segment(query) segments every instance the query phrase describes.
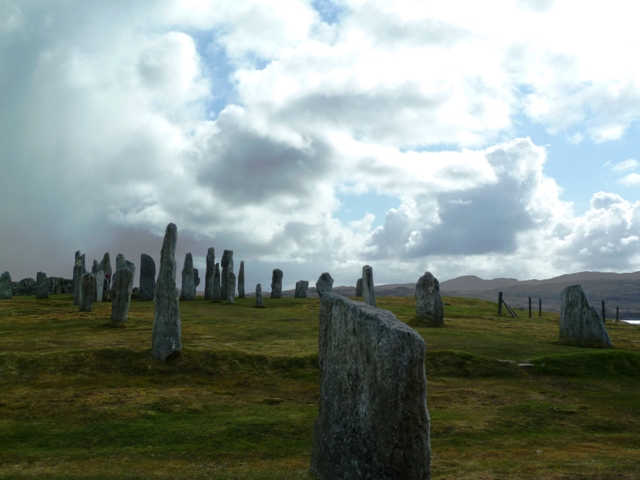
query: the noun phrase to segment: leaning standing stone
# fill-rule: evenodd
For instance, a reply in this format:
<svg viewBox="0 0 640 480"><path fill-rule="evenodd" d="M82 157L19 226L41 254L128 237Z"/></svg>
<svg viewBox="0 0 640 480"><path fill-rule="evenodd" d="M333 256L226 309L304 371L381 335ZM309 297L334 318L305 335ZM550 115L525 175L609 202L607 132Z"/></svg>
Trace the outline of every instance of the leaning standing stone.
<svg viewBox="0 0 640 480"><path fill-rule="evenodd" d="M318 415L314 425L314 442L310 470L320 479L381 479L430 480L430 419L426 404L427 385L425 371L426 346L422 338L412 329L398 320L391 312L353 301L325 291L321 296L319 339L320 391Z"/></svg>
<svg viewBox="0 0 640 480"><path fill-rule="evenodd" d="M50 289L50 282L45 272L37 272L36 287L35 295L37 299L45 299L49 297Z"/></svg>
<svg viewBox="0 0 640 480"><path fill-rule="evenodd" d="M213 301L213 282L215 263L215 251L213 247L208 249L206 259L205 282L205 287L204 296L205 300Z"/></svg>
<svg viewBox="0 0 640 480"><path fill-rule="evenodd" d="M84 273L82 264L80 260L78 260L74 267L73 272L73 305L80 305L81 299L82 290L81 288L82 276Z"/></svg>
<svg viewBox="0 0 640 480"><path fill-rule="evenodd" d="M94 274L90 273L87 273L82 276L81 285L82 291L81 300L79 308L79 311L84 312L91 312L94 299L96 286Z"/></svg>
<svg viewBox="0 0 640 480"><path fill-rule="evenodd" d="M372 306L377 306L374 288L374 283L373 278L372 267L365 265L362 270L363 297L364 302Z"/></svg>
<svg viewBox="0 0 640 480"><path fill-rule="evenodd" d="M187 301L195 299L195 290L196 290L193 264L192 253L187 253L185 257L184 264L182 272L182 286L180 300L183 300Z"/></svg>
<svg viewBox="0 0 640 480"><path fill-rule="evenodd" d="M154 358L163 362L181 352L181 324L179 308L179 300L176 288L176 270L175 251L177 240L177 228L175 224L171 223L167 226L162 248L158 278L154 294L154 302L155 306L152 339L152 352Z"/></svg>
<svg viewBox="0 0 640 480"><path fill-rule="evenodd" d="M425 322L430 326L443 326L443 304L439 288L439 282L430 272L426 272L416 283L415 294L416 302L417 306L416 311L416 320Z"/></svg>
<svg viewBox="0 0 640 480"><path fill-rule="evenodd" d="M319 297L322 297L323 293L332 291L332 286L334 282L333 278L331 276L327 271L321 274L316 283L316 289Z"/></svg>
<svg viewBox="0 0 640 480"><path fill-rule="evenodd" d="M233 258L233 250L224 250L220 265L222 270L221 273L221 300L227 300L228 288L228 271L234 269Z"/></svg>
<svg viewBox="0 0 640 480"><path fill-rule="evenodd" d="M152 301L155 287L156 275L156 267L155 262L152 257L146 254L141 254L140 265L140 287L139 300L144 301Z"/></svg>
<svg viewBox="0 0 640 480"><path fill-rule="evenodd" d="M134 280L135 270L133 263L126 261L123 256L120 268L117 268L113 276L112 288L111 289L113 293L112 304L111 321L121 323L127 320Z"/></svg>
<svg viewBox="0 0 640 480"><path fill-rule="evenodd" d="M297 282L296 283L295 291L294 295L294 298L307 298L307 293L309 282L307 281L302 280Z"/></svg>
<svg viewBox="0 0 640 480"><path fill-rule="evenodd" d="M362 297L363 295L363 284L362 277L358 278L358 279L356 283L356 291L355 296L358 297Z"/></svg>
<svg viewBox="0 0 640 480"><path fill-rule="evenodd" d="M262 291L260 282L256 285L256 289L255 296L256 302L255 307L258 308L265 308L263 301Z"/></svg>
<svg viewBox="0 0 640 480"><path fill-rule="evenodd" d="M244 261L240 261L240 265L238 277L238 298L245 298L245 278L244 265Z"/></svg>
<svg viewBox="0 0 640 480"><path fill-rule="evenodd" d="M612 343L610 339L605 325L596 308L590 306L585 294L580 285L573 285L564 289L561 295L560 334L560 338L581 346L600 347L611 347Z"/></svg>
<svg viewBox="0 0 640 480"><path fill-rule="evenodd" d="M214 269L214 274L212 292L212 302L218 303L221 302L221 280L220 267L219 263L216 263Z"/></svg>
<svg viewBox="0 0 640 480"><path fill-rule="evenodd" d="M236 279L236 276L233 270L228 270L228 291L226 304L234 304L235 302Z"/></svg>
<svg viewBox="0 0 640 480"><path fill-rule="evenodd" d="M282 290L282 286L283 274L282 270L276 268L273 270L272 275L271 289L270 298L281 298Z"/></svg>
<svg viewBox="0 0 640 480"><path fill-rule="evenodd" d="M0 275L0 299L12 299L13 294L12 293L12 283L10 273L6 271Z"/></svg>

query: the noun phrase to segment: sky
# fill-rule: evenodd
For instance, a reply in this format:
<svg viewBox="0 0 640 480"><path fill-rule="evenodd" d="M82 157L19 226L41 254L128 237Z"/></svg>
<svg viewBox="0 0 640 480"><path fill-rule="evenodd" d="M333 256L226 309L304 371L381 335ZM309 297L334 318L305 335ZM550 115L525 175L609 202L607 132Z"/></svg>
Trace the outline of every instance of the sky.
<svg viewBox="0 0 640 480"><path fill-rule="evenodd" d="M207 249L214 246L218 262L226 248L234 251L235 268L244 259L248 292L259 282L268 292L273 268L283 269L285 289L329 271L337 285L354 285L365 264L372 265L376 284L415 282L427 270L441 281L463 275L541 279L584 270L627 272L640 270L640 74L637 8L634 1L585 2L574 0L452 0L445 2L417 0L47 0L0 0L0 271L9 270L14 281L42 272L71 279L76 249L86 254L88 265L109 250L113 262L119 252L138 266L141 252L158 259L167 223L178 225L177 271L190 251L203 278Z"/></svg>

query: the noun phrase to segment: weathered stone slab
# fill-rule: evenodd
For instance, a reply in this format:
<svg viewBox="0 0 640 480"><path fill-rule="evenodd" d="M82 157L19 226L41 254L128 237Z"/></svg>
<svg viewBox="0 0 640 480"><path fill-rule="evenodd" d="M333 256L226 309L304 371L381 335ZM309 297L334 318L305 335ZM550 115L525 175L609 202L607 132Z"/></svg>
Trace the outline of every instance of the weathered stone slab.
<svg viewBox="0 0 640 480"><path fill-rule="evenodd" d="M364 302L372 306L377 306L374 288L374 283L373 278L372 267L368 265L364 265L362 270L362 274L363 296Z"/></svg>
<svg viewBox="0 0 640 480"><path fill-rule="evenodd" d="M171 223L167 226L162 248L159 271L154 296L154 320L152 336L152 352L154 358L163 362L181 353L181 325L178 294L176 287L176 269L175 252L177 240L177 228L175 224Z"/></svg>
<svg viewBox="0 0 640 480"><path fill-rule="evenodd" d="M104 284L105 280L104 271L100 270L94 274L95 280L95 295L94 302L98 302L102 301L104 292Z"/></svg>
<svg viewBox="0 0 640 480"><path fill-rule="evenodd" d="M83 276L85 272L86 273L87 273L85 261L85 254L81 254L81 252L76 250L75 255L75 263L80 262L82 266Z"/></svg>
<svg viewBox="0 0 640 480"><path fill-rule="evenodd" d="M111 293L112 291L112 302L111 321L121 323L127 321L133 287L135 272L135 268L133 263L125 260L122 255L122 261L117 263L116 271L113 275Z"/></svg>
<svg viewBox="0 0 640 480"><path fill-rule="evenodd" d="M612 344L605 325L596 308L590 306L585 294L580 285L573 285L564 289L561 295L560 334L560 338L574 344L578 345L598 347L610 347Z"/></svg>
<svg viewBox="0 0 640 480"><path fill-rule="evenodd" d="M35 293L36 299L45 299L49 297L50 289L50 282L45 272L37 272L36 284L36 288Z"/></svg>
<svg viewBox="0 0 640 480"><path fill-rule="evenodd" d="M241 261L238 276L238 298L245 298L245 278L244 261Z"/></svg>
<svg viewBox="0 0 640 480"><path fill-rule="evenodd" d="M236 275L230 268L227 272L228 278L228 290L226 303L231 304L235 304L236 279Z"/></svg>
<svg viewBox="0 0 640 480"><path fill-rule="evenodd" d="M84 312L91 312L95 296L95 291L96 287L94 274L90 273L84 273L81 280L81 285L82 291L79 308L79 311Z"/></svg>
<svg viewBox="0 0 640 480"><path fill-rule="evenodd" d="M256 286L255 297L256 302L255 305L256 308L265 308L263 300L261 284L259 282Z"/></svg>
<svg viewBox="0 0 640 480"><path fill-rule="evenodd" d="M273 270L272 274L271 289L270 298L279 299L282 295L282 286L283 274L282 270L277 268Z"/></svg>
<svg viewBox="0 0 640 480"><path fill-rule="evenodd" d="M12 291L12 283L10 274L7 270L0 275L0 299L4 300L8 299L12 299L13 294Z"/></svg>
<svg viewBox="0 0 640 480"><path fill-rule="evenodd" d="M357 281L356 284L356 291L355 296L358 297L363 297L363 281L361 276Z"/></svg>
<svg viewBox="0 0 640 480"><path fill-rule="evenodd" d="M233 254L233 250L224 250L222 258L220 263L221 269L221 300L227 300L228 288L228 270L234 270Z"/></svg>
<svg viewBox="0 0 640 480"><path fill-rule="evenodd" d="M213 300L213 285L215 262L215 251L213 247L210 247L207 252L206 260L205 281L205 285L204 298L209 301Z"/></svg>
<svg viewBox="0 0 640 480"><path fill-rule="evenodd" d="M324 291L321 297L319 343L320 385L319 411L314 427L314 443L310 471L320 479L430 480L430 419L426 402L427 385L425 371L426 345L419 335L389 312Z"/></svg>
<svg viewBox="0 0 640 480"><path fill-rule="evenodd" d="M303 280L296 282L295 292L294 294L294 298L307 298L307 293L309 282L304 280Z"/></svg>
<svg viewBox="0 0 640 480"><path fill-rule="evenodd" d="M184 264L182 272L182 286L181 291L180 300L187 301L194 300L196 290L194 272L192 254L188 252L185 256Z"/></svg>
<svg viewBox="0 0 640 480"><path fill-rule="evenodd" d="M120 270L121 269L126 268L126 260L123 254L117 254L116 259L116 271Z"/></svg>
<svg viewBox="0 0 640 480"><path fill-rule="evenodd" d="M200 277L199 276L199 271L198 269L194 267L193 270L194 279L195 291L197 294L197 288L199 285L201 281Z"/></svg>
<svg viewBox="0 0 640 480"><path fill-rule="evenodd" d="M82 283L82 276L84 273L82 264L80 260L74 265L73 274L73 305L80 305L82 292L81 281Z"/></svg>
<svg viewBox="0 0 640 480"><path fill-rule="evenodd" d="M153 300L156 278L156 267L154 259L145 253L141 254L140 265L139 300L144 301L149 301Z"/></svg>
<svg viewBox="0 0 640 480"><path fill-rule="evenodd" d="M217 262L214 267L214 274L212 292L212 302L218 303L221 302L221 279L220 266Z"/></svg>
<svg viewBox="0 0 640 480"><path fill-rule="evenodd" d="M439 282L430 272L426 272L420 278L416 284L415 294L416 302L416 320L424 322L429 326L444 326L443 304L439 287Z"/></svg>
<svg viewBox="0 0 640 480"><path fill-rule="evenodd" d="M112 273L112 269L110 261L110 255L108 251L104 255L102 260L99 265L99 270L102 270L104 272L105 280L104 289L108 291L110 289ZM103 295L103 301L109 301L108 295Z"/></svg>
<svg viewBox="0 0 640 480"><path fill-rule="evenodd" d="M99 270L99 263L98 261L94 259L93 261L91 273L97 273Z"/></svg>
<svg viewBox="0 0 640 480"><path fill-rule="evenodd" d="M331 292L334 280L328 272L325 272L321 274L316 283L316 289L319 297L322 297L323 293L327 292Z"/></svg>

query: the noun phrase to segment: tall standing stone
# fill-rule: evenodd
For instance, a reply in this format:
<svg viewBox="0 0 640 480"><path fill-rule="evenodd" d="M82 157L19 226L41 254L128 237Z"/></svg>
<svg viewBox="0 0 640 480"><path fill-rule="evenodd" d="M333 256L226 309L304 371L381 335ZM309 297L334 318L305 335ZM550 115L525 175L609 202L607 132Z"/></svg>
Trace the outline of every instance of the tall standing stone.
<svg viewBox="0 0 640 480"><path fill-rule="evenodd" d="M296 282L295 292L294 294L294 298L307 298L307 293L309 282L304 280L303 280Z"/></svg>
<svg viewBox="0 0 640 480"><path fill-rule="evenodd" d="M282 286L283 274L282 270L277 268L273 269L272 276L271 289L270 298L279 299L282 295Z"/></svg>
<svg viewBox="0 0 640 480"><path fill-rule="evenodd" d="M241 261L240 264L238 276L238 298L245 298L245 278L244 261Z"/></svg>
<svg viewBox="0 0 640 480"><path fill-rule="evenodd" d="M560 338L581 345L588 346L611 347L612 343L603 320L595 307L590 306L585 294L580 285L574 285L565 288L561 294L560 333Z"/></svg>
<svg viewBox="0 0 640 480"><path fill-rule="evenodd" d="M199 276L199 270L196 268L193 269L194 273L194 282L196 289L196 294L197 292L197 288L200 284L201 280Z"/></svg>
<svg viewBox="0 0 640 480"><path fill-rule="evenodd" d="M255 297L255 307L258 308L265 308L263 300L261 284L259 282L256 286Z"/></svg>
<svg viewBox="0 0 640 480"><path fill-rule="evenodd" d="M100 270L99 266L99 262L98 261L94 259L93 261L91 273L96 273Z"/></svg>
<svg viewBox="0 0 640 480"><path fill-rule="evenodd" d="M149 301L153 300L156 278L156 267L155 262L151 256L143 253L140 260L140 280L139 285L140 287L139 300L144 301Z"/></svg>
<svg viewBox="0 0 640 480"><path fill-rule="evenodd" d="M121 269L126 268L126 260L123 254L117 254L116 259L116 271L120 270Z"/></svg>
<svg viewBox="0 0 640 480"><path fill-rule="evenodd" d="M227 300L228 288L228 273L229 269L234 270L233 257L233 250L224 250L222 258L220 263L221 263L222 272L221 273L221 300Z"/></svg>
<svg viewBox="0 0 640 480"><path fill-rule="evenodd" d="M364 265L362 271L363 298L364 302L372 306L376 307L377 305L374 288L374 283L373 278L372 267L368 265Z"/></svg>
<svg viewBox="0 0 640 480"><path fill-rule="evenodd" d="M82 268L83 274L87 273L85 259L86 261L85 254L81 254L81 251L76 251L75 254L75 263L80 262L82 266Z"/></svg>
<svg viewBox="0 0 640 480"><path fill-rule="evenodd" d="M234 304L235 302L236 279L236 276L232 269L228 269L228 290L227 299L226 303L230 304Z"/></svg>
<svg viewBox="0 0 640 480"><path fill-rule="evenodd" d="M113 279L111 287L112 295L112 304L111 321L121 323L127 321L133 287L135 272L135 268L133 263L125 260L122 255L122 261L117 263L116 271L113 275Z"/></svg>
<svg viewBox="0 0 640 480"><path fill-rule="evenodd" d="M82 277L84 273L82 264L80 258L74 266L73 273L73 305L80 305L82 292L81 284L82 280Z"/></svg>
<svg viewBox="0 0 640 480"><path fill-rule="evenodd" d="M362 297L363 295L363 284L362 277L358 278L358 279L356 283L356 291L355 296L358 297Z"/></svg>
<svg viewBox="0 0 640 480"><path fill-rule="evenodd" d="M104 288L105 279L104 272L100 270L94 274L95 280L95 295L94 302L100 302L103 300Z"/></svg>
<svg viewBox="0 0 640 480"><path fill-rule="evenodd" d="M45 299L49 297L50 289L50 282L45 272L37 272L36 284L36 288L35 293L36 299Z"/></svg>
<svg viewBox="0 0 640 480"><path fill-rule="evenodd" d="M195 282L194 272L192 254L188 252L185 257L184 264L182 272L182 287L181 291L180 300L188 301L195 299L195 293L196 289Z"/></svg>
<svg viewBox="0 0 640 480"><path fill-rule="evenodd" d="M13 294L12 293L12 283L10 273L6 271L0 275L0 299L4 300L7 299L12 299Z"/></svg>
<svg viewBox="0 0 640 480"><path fill-rule="evenodd" d="M159 272L154 295L155 310L152 337L152 352L154 358L163 362L181 353L181 324L179 308L179 300L176 285L176 269L175 252L177 240L177 228L175 224L171 223L167 226L162 248Z"/></svg>
<svg viewBox="0 0 640 480"><path fill-rule="evenodd" d="M214 267L214 273L212 291L212 302L218 303L221 302L221 279L220 266L217 262Z"/></svg>
<svg viewBox="0 0 640 480"><path fill-rule="evenodd" d="M320 479L381 479L430 480L430 419L426 401L427 385L425 370L426 347L422 338L412 329L398 320L391 312L353 301L332 293L325 292L321 295L319 344L320 384L319 410L314 426L314 441L310 470Z"/></svg>
<svg viewBox="0 0 640 480"><path fill-rule="evenodd" d="M110 255L108 251L104 255L102 260L99 265L99 270L103 270L105 278L105 282L104 289L108 291L110 289L112 273L112 269L110 259ZM108 295L103 297L103 301L108 301Z"/></svg>
<svg viewBox="0 0 640 480"><path fill-rule="evenodd" d="M95 277L93 273L86 273L82 276L81 283L82 293L79 307L79 311L84 312L92 312L92 306L94 301L96 285L95 284Z"/></svg>
<svg viewBox="0 0 640 480"><path fill-rule="evenodd" d="M327 271L321 274L316 283L316 289L319 297L322 297L323 293L327 292L331 292L334 281L330 274Z"/></svg>
<svg viewBox="0 0 640 480"><path fill-rule="evenodd" d="M213 285L215 262L215 251L213 247L210 247L207 252L206 260L205 281L205 287L204 296L205 300L213 301Z"/></svg>
<svg viewBox="0 0 640 480"><path fill-rule="evenodd" d="M415 292L416 304L416 319L425 322L430 326L444 326L443 304L439 288L439 281L429 272L425 272L425 274L420 278L416 284Z"/></svg>

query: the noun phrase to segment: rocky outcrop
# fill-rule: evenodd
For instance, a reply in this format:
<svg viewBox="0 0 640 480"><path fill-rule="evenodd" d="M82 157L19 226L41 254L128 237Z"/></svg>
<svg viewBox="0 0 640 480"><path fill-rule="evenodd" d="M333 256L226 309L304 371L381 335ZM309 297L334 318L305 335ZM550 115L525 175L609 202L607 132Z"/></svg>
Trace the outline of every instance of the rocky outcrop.
<svg viewBox="0 0 640 480"><path fill-rule="evenodd" d="M416 284L415 296L416 300L416 321L427 326L444 326L444 312L442 299L440 293L440 288L438 280L429 272L425 272L425 274L420 278Z"/></svg>
<svg viewBox="0 0 640 480"><path fill-rule="evenodd" d="M560 323L559 328L561 341L575 345L593 347L611 347L612 343L610 339L605 325L596 308L591 307L580 285L573 285L564 289L561 295L561 304Z"/></svg>
<svg viewBox="0 0 640 480"><path fill-rule="evenodd" d="M325 272L321 274L316 283L316 290L319 297L322 297L323 293L332 291L334 280L328 272Z"/></svg>
<svg viewBox="0 0 640 480"><path fill-rule="evenodd" d="M314 440L310 471L320 479L381 479L426 480L430 478L430 420L426 402L427 385L425 371L426 346L423 340L414 330L396 319L392 313L324 291L321 298L319 344L320 386L319 408L314 427Z"/></svg>

